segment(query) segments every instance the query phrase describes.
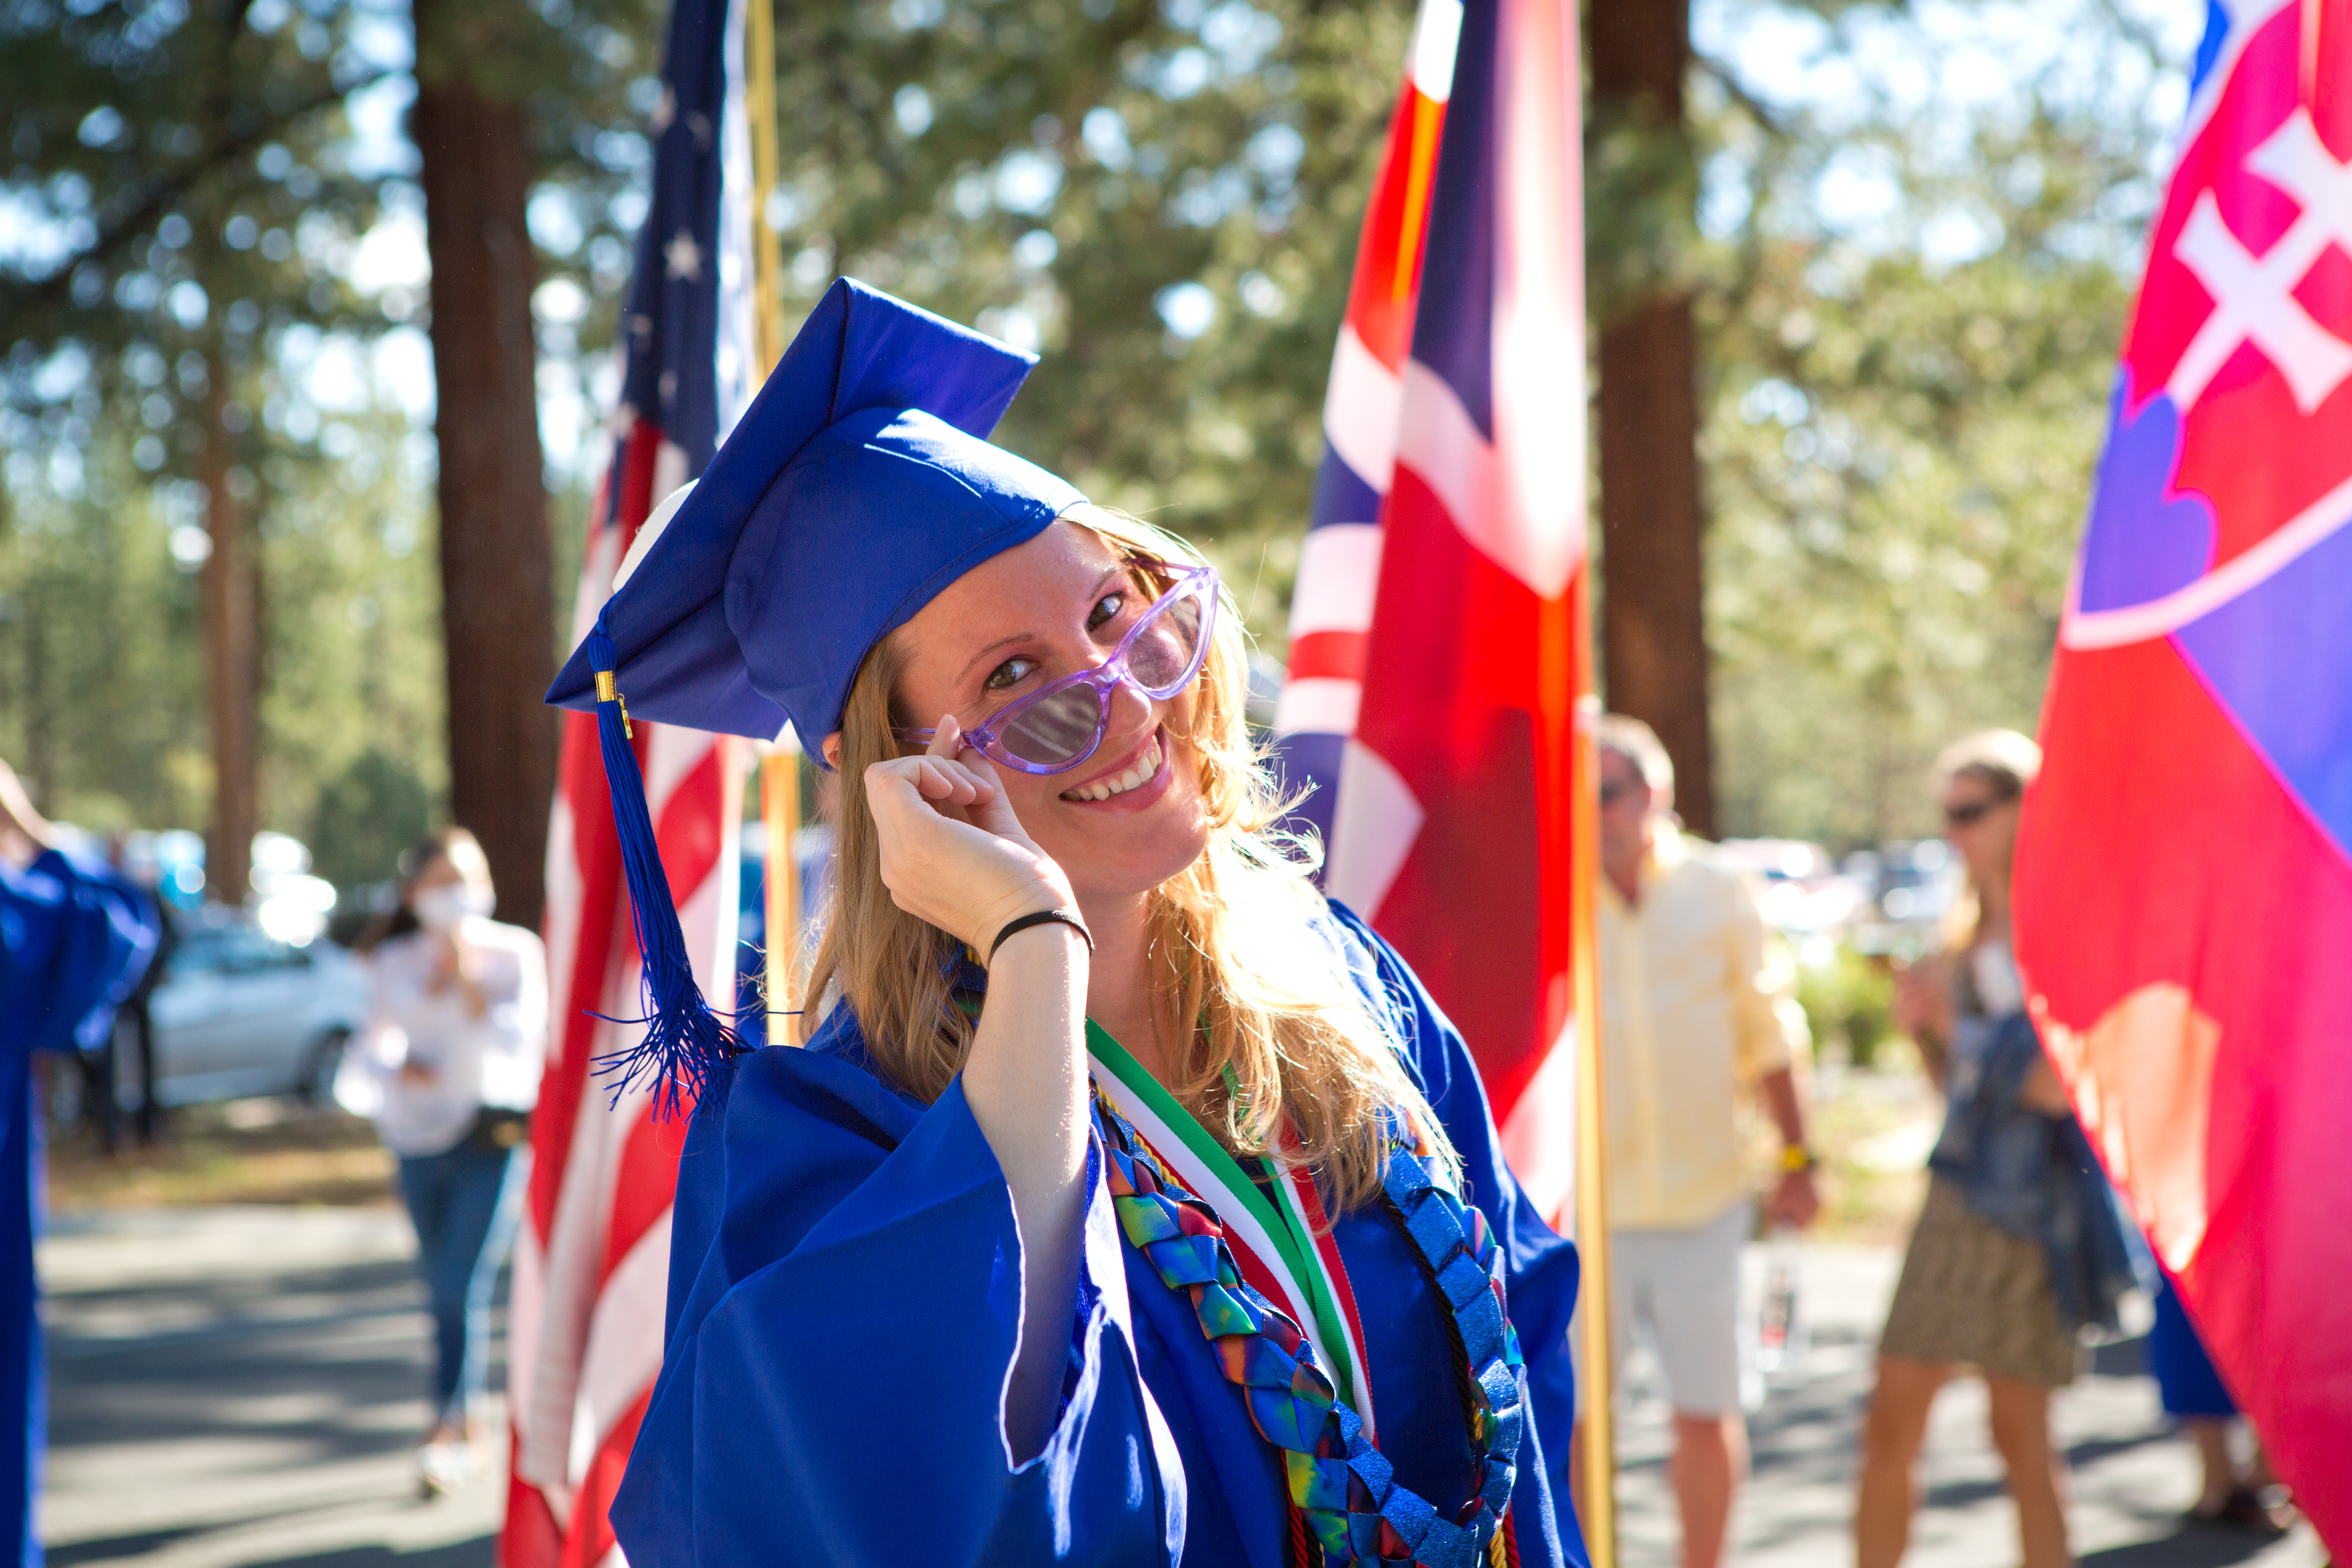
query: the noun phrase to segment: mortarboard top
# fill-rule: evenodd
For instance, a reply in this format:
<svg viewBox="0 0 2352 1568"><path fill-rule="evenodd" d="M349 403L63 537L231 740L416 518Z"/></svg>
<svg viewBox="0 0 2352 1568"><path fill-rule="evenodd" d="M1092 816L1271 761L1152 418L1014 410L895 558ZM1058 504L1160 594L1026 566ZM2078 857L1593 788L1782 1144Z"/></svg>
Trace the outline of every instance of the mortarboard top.
<svg viewBox="0 0 2352 1568"><path fill-rule="evenodd" d="M986 442L1036 357L845 279L834 283L704 474L604 608L598 629L610 639L614 681L634 716L709 731L772 739L790 719L811 750L836 728L848 687L867 651L966 570L1034 536L1084 496L1055 475ZM574 651L548 695L551 704L588 711L598 703L593 636Z"/></svg>

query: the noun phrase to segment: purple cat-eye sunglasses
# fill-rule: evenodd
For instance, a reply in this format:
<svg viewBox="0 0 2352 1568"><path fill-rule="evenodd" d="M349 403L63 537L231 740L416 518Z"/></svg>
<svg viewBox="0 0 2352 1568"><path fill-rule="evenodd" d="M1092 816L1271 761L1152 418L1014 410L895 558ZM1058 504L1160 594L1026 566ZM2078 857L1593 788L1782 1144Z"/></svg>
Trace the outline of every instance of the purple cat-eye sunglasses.
<svg viewBox="0 0 2352 1568"><path fill-rule="evenodd" d="M1220 582L1213 568L1204 566L1160 568L1174 584L1141 615L1102 664L1057 678L964 732L963 742L994 762L1031 774L1046 775L1076 769L1096 753L1107 732L1113 691L1124 683L1155 702L1174 698L1195 679L1203 665L1213 631ZM926 744L937 735L934 729L901 729L892 731L899 740Z"/></svg>

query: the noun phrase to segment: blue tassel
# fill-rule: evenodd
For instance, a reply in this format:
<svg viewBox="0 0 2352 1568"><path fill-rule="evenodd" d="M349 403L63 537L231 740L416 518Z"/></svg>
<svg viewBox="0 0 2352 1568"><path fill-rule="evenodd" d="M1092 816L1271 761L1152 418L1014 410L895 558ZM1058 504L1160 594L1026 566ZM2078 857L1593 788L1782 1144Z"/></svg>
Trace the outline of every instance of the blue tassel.
<svg viewBox="0 0 2352 1568"><path fill-rule="evenodd" d="M712 1008L698 988L658 850L622 695L613 677L618 656L601 617L585 643L596 680L601 747L633 909L646 1013L641 1019L609 1021L646 1026L645 1037L630 1049L599 1058L595 1071L614 1081L613 1103L641 1080L651 1086L654 1115L663 1121L677 1117L683 1097L691 1095L698 1112L724 1103L733 1058L745 1048L730 1025Z"/></svg>

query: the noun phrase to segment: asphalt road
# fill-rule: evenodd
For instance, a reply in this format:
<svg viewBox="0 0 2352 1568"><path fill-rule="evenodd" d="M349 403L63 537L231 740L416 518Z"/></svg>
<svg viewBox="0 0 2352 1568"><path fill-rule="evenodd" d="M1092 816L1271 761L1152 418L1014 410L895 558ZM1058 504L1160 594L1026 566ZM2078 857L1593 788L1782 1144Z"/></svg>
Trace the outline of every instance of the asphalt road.
<svg viewBox="0 0 2352 1568"><path fill-rule="evenodd" d="M500 1476L430 1504L418 1500L409 1453L427 1418L428 1321L408 1262L414 1240L403 1215L390 1208L140 1210L58 1222L40 1253L50 1335L51 1450L41 1521L52 1565L150 1563L163 1568L268 1564L297 1568L488 1568L505 1492Z"/></svg>
<svg viewBox="0 0 2352 1568"><path fill-rule="evenodd" d="M451 1499L418 1501L408 1451L425 1418L426 1323L407 1265L409 1232L393 1209L161 1209L60 1221L41 1250L51 1330L52 1452L42 1521L52 1563L189 1568L488 1568L505 1487L497 1474ZM1867 1386L1868 1348L1891 1287L1896 1259L1883 1249L1813 1247L1806 1253L1803 1294L1815 1323L1815 1347L1799 1377L1774 1391L1753 1422L1756 1474L1738 1508L1737 1562L1745 1568L1811 1568L1850 1562L1846 1533L1857 1413ZM2059 1420L2074 1465L2076 1548L2095 1568L2317 1568L2325 1555L2306 1531L2270 1545L2176 1523L2193 1489L2193 1462L2181 1441L2164 1433L2151 1384L2137 1374L2135 1344L2107 1347L2096 1370L2062 1397ZM1984 1433L1981 1391L1961 1384L1940 1401L1925 1468L1928 1499L1910 1562L1916 1568L1998 1568L2017 1559L2008 1509ZM1643 1392L1639 1356L1623 1436L1623 1568L1673 1565L1673 1510L1664 1479L1664 1409Z"/></svg>

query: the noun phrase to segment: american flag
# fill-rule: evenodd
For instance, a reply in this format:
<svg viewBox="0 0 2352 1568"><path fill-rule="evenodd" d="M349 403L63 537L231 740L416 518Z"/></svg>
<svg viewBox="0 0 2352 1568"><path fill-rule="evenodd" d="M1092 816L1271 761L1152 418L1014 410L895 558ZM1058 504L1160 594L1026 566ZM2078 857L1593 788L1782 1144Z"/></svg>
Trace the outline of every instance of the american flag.
<svg viewBox="0 0 2352 1568"><path fill-rule="evenodd" d="M684 1125L653 1120L646 1089L626 1092L615 1106L595 1063L630 1044L626 1023L645 1011L626 887L593 715L567 714L550 835L545 927L555 1005L550 1053L532 1131L534 1165L515 1255L509 1386L514 1458L499 1557L504 1568L585 1568L623 1561L606 1518L662 1360L671 1208ZM724 0L677 0L669 23L660 98L645 128L656 149L652 190L623 324L621 403L612 422L614 450L593 520L575 607L575 640L586 635L652 508L702 470L751 390L749 142L741 108L740 30ZM742 763L733 739L639 721L634 738L665 868L704 994L721 999L733 994Z"/></svg>
<svg viewBox="0 0 2352 1568"><path fill-rule="evenodd" d="M1547 1217L1564 1215L1572 1190L1574 1054L1558 1049L1570 1018L1570 811L1583 646L1579 574L1585 569L1585 379L1575 12L1559 0L1422 0L1402 93L1366 226L1326 403L1327 451L1293 603L1290 674L1275 725L1286 775L1317 785L1306 814L1325 832L1328 889L1368 917L1427 981L1479 1060L1515 1171Z"/></svg>

